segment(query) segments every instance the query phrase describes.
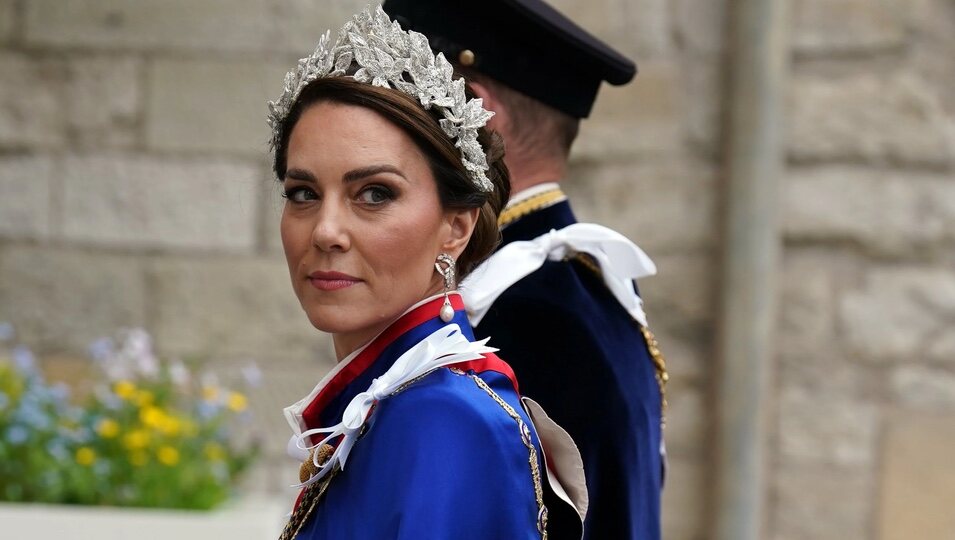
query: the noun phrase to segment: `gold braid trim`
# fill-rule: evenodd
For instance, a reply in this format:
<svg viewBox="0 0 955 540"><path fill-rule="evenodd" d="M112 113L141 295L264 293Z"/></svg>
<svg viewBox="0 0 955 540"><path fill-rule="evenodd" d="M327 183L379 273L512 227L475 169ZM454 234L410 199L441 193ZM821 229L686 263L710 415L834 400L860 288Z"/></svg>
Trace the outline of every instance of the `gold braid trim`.
<svg viewBox="0 0 955 540"><path fill-rule="evenodd" d="M667 370L665 358L653 333L646 327L634 321L640 330L645 340L655 371L655 376L659 389L661 397L661 425L665 427L665 413L667 408L666 389L669 378ZM579 263L602 279L602 273L599 266L593 258L584 253L577 253L568 259Z"/></svg>
<svg viewBox="0 0 955 540"><path fill-rule="evenodd" d="M324 478L306 487L299 503L290 517L288 522L278 540L293 540L297 535L323 497L332 480L340 470L336 465Z"/></svg>
<svg viewBox="0 0 955 540"><path fill-rule="evenodd" d="M554 188L535 195L512 206L506 207L501 213L498 218L498 224L499 228L503 228L523 217L531 213L553 205L566 199L566 195L558 188Z"/></svg>
<svg viewBox="0 0 955 540"><path fill-rule="evenodd" d="M527 425L516 411L485 383L481 378L474 374L468 374L470 378L496 402L500 405L511 418L517 422L521 433L522 441L528 449L530 466L538 509L537 527L542 539L547 540L548 536L547 531L548 511L544 503L542 483L537 451L532 441L530 431ZM461 374L460 370L452 370L456 373Z"/></svg>

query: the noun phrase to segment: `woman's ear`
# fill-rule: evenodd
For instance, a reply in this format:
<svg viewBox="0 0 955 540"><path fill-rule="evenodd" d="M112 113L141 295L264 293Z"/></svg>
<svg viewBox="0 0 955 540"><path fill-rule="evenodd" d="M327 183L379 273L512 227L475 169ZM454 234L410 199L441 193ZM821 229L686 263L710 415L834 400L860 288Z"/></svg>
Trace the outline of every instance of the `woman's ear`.
<svg viewBox="0 0 955 540"><path fill-rule="evenodd" d="M447 224L449 225L449 230L448 235L441 247L442 251L450 254L456 259L461 255L469 241L477 222L480 210L479 208L472 208L468 209L453 210L446 213Z"/></svg>

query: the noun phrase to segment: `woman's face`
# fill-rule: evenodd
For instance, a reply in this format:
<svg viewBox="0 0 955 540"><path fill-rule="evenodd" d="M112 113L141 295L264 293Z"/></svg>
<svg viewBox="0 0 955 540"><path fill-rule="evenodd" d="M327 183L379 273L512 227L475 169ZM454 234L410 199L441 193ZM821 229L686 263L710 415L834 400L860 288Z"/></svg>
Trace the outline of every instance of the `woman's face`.
<svg viewBox="0 0 955 540"><path fill-rule="evenodd" d="M443 282L433 268L438 253L447 252L456 258L464 250L478 211L443 210L427 159L408 134L368 108L322 101L305 110L291 132L287 154L287 171L284 183L286 200L281 223L281 235L295 293L313 326L333 334L339 360L378 334L414 303L443 290Z"/></svg>

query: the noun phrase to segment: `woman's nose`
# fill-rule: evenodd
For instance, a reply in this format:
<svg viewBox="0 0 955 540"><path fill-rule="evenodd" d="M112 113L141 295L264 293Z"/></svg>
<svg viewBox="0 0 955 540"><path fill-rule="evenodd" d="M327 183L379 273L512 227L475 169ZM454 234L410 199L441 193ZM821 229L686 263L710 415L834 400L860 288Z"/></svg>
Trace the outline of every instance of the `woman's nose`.
<svg viewBox="0 0 955 540"><path fill-rule="evenodd" d="M320 250L326 252L339 251L347 251L350 246L350 242L346 220L346 211L326 201L322 205L318 213L317 219L312 234L312 244Z"/></svg>

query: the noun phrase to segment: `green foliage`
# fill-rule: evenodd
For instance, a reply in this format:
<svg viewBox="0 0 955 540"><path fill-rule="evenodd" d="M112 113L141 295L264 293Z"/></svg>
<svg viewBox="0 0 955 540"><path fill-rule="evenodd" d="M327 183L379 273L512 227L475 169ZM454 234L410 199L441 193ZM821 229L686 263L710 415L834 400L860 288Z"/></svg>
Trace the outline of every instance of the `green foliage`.
<svg viewBox="0 0 955 540"><path fill-rule="evenodd" d="M48 384L36 366L32 353L23 346L8 346L13 334L7 325L0 325L0 501L13 501L194 509L209 509L229 498L236 481L258 455L258 445L247 437L241 441L241 423L250 421L244 394L227 389L208 378L200 383L182 363L161 363L153 356L149 336L140 329L126 332L118 348L111 340L100 340L91 347L98 377L93 391L77 402L71 402L69 388L61 384Z"/></svg>

